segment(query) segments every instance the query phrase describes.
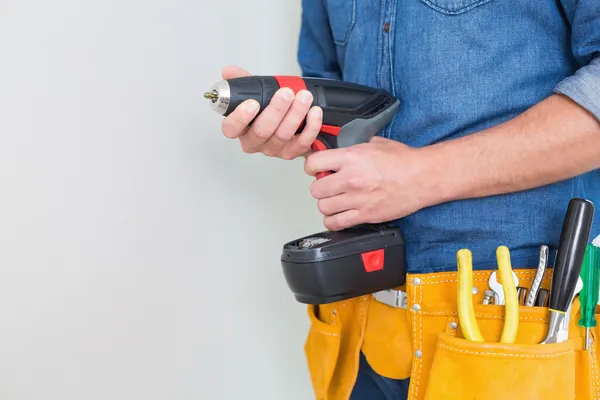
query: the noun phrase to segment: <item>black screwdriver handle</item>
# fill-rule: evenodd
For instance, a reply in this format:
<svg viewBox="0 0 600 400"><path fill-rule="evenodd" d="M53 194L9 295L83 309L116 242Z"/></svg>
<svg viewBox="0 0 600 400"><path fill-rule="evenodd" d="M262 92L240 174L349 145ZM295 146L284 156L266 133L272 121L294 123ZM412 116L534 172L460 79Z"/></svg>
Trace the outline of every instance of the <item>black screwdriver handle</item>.
<svg viewBox="0 0 600 400"><path fill-rule="evenodd" d="M553 271L549 303L549 309L565 313L572 299L580 273L586 248L588 243L594 215L594 207L593 203L585 199L575 198L570 201L568 207L563 224L557 256Z"/></svg>

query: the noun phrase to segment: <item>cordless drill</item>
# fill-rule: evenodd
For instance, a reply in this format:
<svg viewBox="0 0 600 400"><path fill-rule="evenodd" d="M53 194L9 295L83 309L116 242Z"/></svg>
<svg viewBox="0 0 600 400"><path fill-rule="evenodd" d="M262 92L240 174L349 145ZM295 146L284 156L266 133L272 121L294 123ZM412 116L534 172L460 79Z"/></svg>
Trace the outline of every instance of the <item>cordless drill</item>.
<svg viewBox="0 0 600 400"><path fill-rule="evenodd" d="M309 304L325 304L394 288L404 284L406 272L404 237L399 227L389 224L364 224L339 231L326 231L296 239L285 244L281 256L281 263L286 281L298 302ZM314 106L319 106L323 110L322 125L319 133L311 147L313 151L322 151L330 149L347 147L367 142L390 123L399 108L400 102L387 91L353 83L323 78L304 78L293 76L250 76L224 80L217 83L204 95L214 110L225 117L244 101L254 99L261 105L257 116L267 107L277 90L284 87L290 88L296 93L303 89L312 92ZM317 174L318 180L332 172ZM304 121L298 128L296 135L302 131Z"/></svg>

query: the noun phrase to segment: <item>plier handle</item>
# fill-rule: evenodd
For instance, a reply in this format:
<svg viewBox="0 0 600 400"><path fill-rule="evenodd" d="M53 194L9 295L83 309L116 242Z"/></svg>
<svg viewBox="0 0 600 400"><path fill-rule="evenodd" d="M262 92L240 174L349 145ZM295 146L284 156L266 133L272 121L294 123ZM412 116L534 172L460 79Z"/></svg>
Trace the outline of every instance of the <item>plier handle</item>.
<svg viewBox="0 0 600 400"><path fill-rule="evenodd" d="M484 339L481 333L475 317L472 294L473 283L472 262L472 254L470 250L466 249L462 249L457 252L458 276L458 312L461 329L466 339L471 341L484 342ZM502 343L514 343L516 339L519 319L519 305L516 286L513 277L513 273L511 265L509 249L505 246L497 247L496 256L499 270L503 285L502 284L505 300L505 318L504 325L500 341Z"/></svg>

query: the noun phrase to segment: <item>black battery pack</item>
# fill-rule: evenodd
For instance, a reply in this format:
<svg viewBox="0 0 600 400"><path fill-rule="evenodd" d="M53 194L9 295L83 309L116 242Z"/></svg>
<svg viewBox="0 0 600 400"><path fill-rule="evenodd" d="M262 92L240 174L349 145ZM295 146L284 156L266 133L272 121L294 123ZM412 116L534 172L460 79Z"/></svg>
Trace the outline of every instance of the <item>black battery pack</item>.
<svg viewBox="0 0 600 400"><path fill-rule="evenodd" d="M281 262L286 282L298 302L306 304L325 304L344 300L400 286L405 283L406 273L405 243L403 233L397 226L376 224L378 225L361 225L340 231L325 231L286 243L283 247Z"/></svg>

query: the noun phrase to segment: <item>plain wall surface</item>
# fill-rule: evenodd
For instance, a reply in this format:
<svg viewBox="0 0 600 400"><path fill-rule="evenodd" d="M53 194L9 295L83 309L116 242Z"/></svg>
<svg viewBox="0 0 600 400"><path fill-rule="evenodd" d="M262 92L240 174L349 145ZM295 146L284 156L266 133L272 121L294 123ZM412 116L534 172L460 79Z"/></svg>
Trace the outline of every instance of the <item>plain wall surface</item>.
<svg viewBox="0 0 600 400"><path fill-rule="evenodd" d="M313 397L303 351L308 324L305 306L296 302L284 281L279 262L281 247L286 241L325 229L308 187L313 180L303 173L303 160L285 161L243 153L237 141L226 139L220 131L222 117L213 112L201 95L220 79L221 67L236 63L256 74L298 74L296 54L300 15L299 2L271 0L242 1L136 0L5 0L0 3L0 301L0 399L5 400L156 400L217 399L306 400Z"/></svg>

